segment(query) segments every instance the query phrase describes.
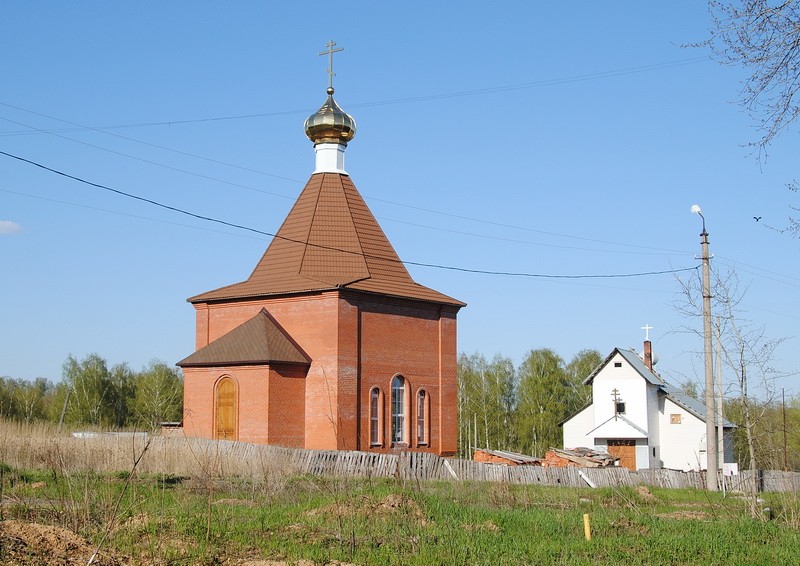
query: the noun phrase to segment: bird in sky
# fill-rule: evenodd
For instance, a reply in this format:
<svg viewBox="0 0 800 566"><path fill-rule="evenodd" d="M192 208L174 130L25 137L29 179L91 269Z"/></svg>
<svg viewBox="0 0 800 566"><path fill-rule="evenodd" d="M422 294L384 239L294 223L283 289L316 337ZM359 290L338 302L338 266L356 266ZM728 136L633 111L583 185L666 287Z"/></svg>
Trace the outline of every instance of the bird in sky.
<svg viewBox="0 0 800 566"><path fill-rule="evenodd" d="M761 221L759 220L763 217L759 216L755 216L753 217L756 222Z"/></svg>

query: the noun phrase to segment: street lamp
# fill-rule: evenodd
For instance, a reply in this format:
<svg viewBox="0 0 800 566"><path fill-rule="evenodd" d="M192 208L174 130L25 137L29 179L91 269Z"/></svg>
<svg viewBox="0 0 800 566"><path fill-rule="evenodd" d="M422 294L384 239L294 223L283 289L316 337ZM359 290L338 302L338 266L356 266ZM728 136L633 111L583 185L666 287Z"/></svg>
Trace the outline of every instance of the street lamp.
<svg viewBox="0 0 800 566"><path fill-rule="evenodd" d="M702 254L702 283L703 305L704 340L705 388L706 451L707 467L706 482L708 491L717 491L718 487L717 474L717 465L718 454L715 421L716 412L715 407L712 344L711 306L710 276L708 243L708 235L700 206L695 204L691 208L691 212L700 216L702 220L701 244Z"/></svg>

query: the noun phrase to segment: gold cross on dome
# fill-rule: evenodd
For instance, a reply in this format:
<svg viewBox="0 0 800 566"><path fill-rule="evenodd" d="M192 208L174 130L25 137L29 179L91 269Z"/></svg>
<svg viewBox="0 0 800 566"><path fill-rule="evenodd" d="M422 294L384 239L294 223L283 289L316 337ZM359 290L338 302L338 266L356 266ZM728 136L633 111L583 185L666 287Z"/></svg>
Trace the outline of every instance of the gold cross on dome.
<svg viewBox="0 0 800 566"><path fill-rule="evenodd" d="M331 40L325 45L328 49L327 51L323 51L318 53L318 55L329 55L329 67L326 72L329 74L329 88L333 89L333 78L335 74L333 70L333 53L344 51L344 48L338 48L334 49L336 43Z"/></svg>

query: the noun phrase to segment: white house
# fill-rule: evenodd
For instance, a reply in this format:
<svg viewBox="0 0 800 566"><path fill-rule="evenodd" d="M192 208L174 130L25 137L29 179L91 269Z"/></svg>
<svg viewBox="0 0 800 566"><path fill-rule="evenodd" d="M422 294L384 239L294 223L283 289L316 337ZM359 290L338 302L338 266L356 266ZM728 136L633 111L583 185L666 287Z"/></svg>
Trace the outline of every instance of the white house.
<svg viewBox="0 0 800 566"><path fill-rule="evenodd" d="M635 351L616 348L583 382L592 386L592 403L562 423L564 448L589 447L605 451L620 458L620 465L633 470L645 468L667 468L687 471L706 469L705 405L663 380L652 368L652 345L649 340L644 343L643 359ZM732 424L724 420L724 463L733 462Z"/></svg>

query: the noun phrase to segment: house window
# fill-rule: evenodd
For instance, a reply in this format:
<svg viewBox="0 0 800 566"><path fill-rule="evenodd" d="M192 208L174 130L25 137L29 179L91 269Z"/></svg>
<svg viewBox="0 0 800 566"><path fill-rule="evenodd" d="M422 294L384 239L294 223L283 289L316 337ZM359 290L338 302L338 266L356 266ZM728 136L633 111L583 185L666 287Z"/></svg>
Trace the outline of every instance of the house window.
<svg viewBox="0 0 800 566"><path fill-rule="evenodd" d="M680 414L670 414L670 424L681 424L682 420L682 415Z"/></svg>
<svg viewBox="0 0 800 566"><path fill-rule="evenodd" d="M401 376L396 376L392 379L391 386L391 398L392 434L391 439L393 443L402 443L406 441L405 434L405 379Z"/></svg>
<svg viewBox="0 0 800 566"><path fill-rule="evenodd" d="M417 395L417 445L427 445L429 442L429 428L428 424L429 416L429 396L425 390L420 390Z"/></svg>
<svg viewBox="0 0 800 566"><path fill-rule="evenodd" d="M626 406L625 402L621 401L616 401L616 414L625 414L626 410Z"/></svg>
<svg viewBox="0 0 800 566"><path fill-rule="evenodd" d="M377 386L370 391L370 446L378 446L382 445L382 414L383 410L382 397L382 392Z"/></svg>
<svg viewBox="0 0 800 566"><path fill-rule="evenodd" d="M621 368L622 366L622 362L614 362L614 367L617 368Z"/></svg>

